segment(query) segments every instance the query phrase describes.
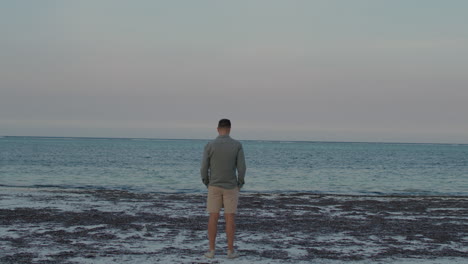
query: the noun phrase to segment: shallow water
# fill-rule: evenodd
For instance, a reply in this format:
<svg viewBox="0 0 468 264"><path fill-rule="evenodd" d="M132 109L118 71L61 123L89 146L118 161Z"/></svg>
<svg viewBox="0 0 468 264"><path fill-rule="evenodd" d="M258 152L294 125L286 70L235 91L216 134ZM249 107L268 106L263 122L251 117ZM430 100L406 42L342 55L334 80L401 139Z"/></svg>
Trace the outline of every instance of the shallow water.
<svg viewBox="0 0 468 264"><path fill-rule="evenodd" d="M446 144L408 144L308 142L256 141L242 141L245 150L248 169L246 179L245 190L251 192L306 192L339 194L406 195L468 195L468 145ZM205 191L205 187L200 181L199 169L203 147L209 140L116 139L96 138L51 138L29 137L2 137L0 141L0 185L5 186L37 187L52 186L62 188L130 190L137 192L173 192L196 193Z"/></svg>

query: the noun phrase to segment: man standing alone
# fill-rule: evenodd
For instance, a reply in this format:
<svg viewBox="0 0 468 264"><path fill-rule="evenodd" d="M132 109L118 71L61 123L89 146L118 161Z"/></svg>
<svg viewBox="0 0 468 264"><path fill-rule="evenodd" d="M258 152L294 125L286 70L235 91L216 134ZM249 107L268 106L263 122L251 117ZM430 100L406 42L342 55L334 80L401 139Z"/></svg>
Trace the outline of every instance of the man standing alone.
<svg viewBox="0 0 468 264"><path fill-rule="evenodd" d="M219 135L216 139L210 142L205 146L201 168L201 177L204 184L208 187L207 210L210 213L208 225L209 251L204 256L212 259L215 254L215 243L217 232L217 225L221 208L224 207L224 211L228 249L227 258L235 258L239 256L234 250L235 220L235 216L238 202L239 192L243 185L246 169L244 154L242 145L239 141L235 140L230 137L231 123L229 119L223 119L219 121L217 130Z"/></svg>

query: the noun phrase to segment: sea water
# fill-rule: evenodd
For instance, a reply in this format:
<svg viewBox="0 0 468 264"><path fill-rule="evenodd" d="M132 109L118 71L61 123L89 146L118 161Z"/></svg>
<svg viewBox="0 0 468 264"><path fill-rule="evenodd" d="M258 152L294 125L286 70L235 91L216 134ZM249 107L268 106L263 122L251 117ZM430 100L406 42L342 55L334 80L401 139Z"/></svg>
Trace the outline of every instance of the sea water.
<svg viewBox="0 0 468 264"><path fill-rule="evenodd" d="M421 195L468 196L468 145L458 144L406 144L384 143L320 142L295 142L242 140L248 166L244 191L253 192L273 192L280 193L301 192L367 195ZM0 186L5 187L103 189L114 189L141 192L177 192L194 193L206 191L206 187L202 184L199 170L204 146L209 140L122 139L104 138L56 138L34 137L1 137L0 142Z"/></svg>

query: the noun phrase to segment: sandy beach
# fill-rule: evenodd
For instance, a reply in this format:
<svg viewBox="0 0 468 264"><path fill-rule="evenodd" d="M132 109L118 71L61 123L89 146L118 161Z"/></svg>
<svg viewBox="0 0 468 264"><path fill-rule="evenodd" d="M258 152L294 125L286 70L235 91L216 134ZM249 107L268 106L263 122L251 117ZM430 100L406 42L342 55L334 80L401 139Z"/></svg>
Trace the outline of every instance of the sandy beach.
<svg viewBox="0 0 468 264"><path fill-rule="evenodd" d="M302 193L286 194L242 193L237 221L237 247L241 257L235 260L228 260L225 256L225 237L222 219L219 227L217 255L212 261L201 256L207 247L206 230L205 194L142 194L112 190L75 190L0 188L0 263L345 263L465 263L468 259L468 197L396 197L346 196Z"/></svg>

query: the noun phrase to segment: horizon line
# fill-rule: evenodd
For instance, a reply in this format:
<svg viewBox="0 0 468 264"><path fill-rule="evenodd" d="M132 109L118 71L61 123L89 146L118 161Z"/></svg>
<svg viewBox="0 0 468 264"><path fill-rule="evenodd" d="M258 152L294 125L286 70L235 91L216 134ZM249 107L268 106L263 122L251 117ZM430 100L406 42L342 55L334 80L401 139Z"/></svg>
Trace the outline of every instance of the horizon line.
<svg viewBox="0 0 468 264"><path fill-rule="evenodd" d="M239 141L257 141L290 142L295 142L324 143L359 143L382 144L429 144L452 145L468 145L468 143L427 142L409 142L387 141L348 141L314 140L290 140L268 139L239 139ZM104 137L98 136L94 137L90 136L30 136L32 135L24 136L0 135L0 138L21 138L19 137L28 138L39 138L62 139L72 138L81 139L116 139L130 140L134 139L155 140L212 140L212 138L160 138L138 137Z"/></svg>

